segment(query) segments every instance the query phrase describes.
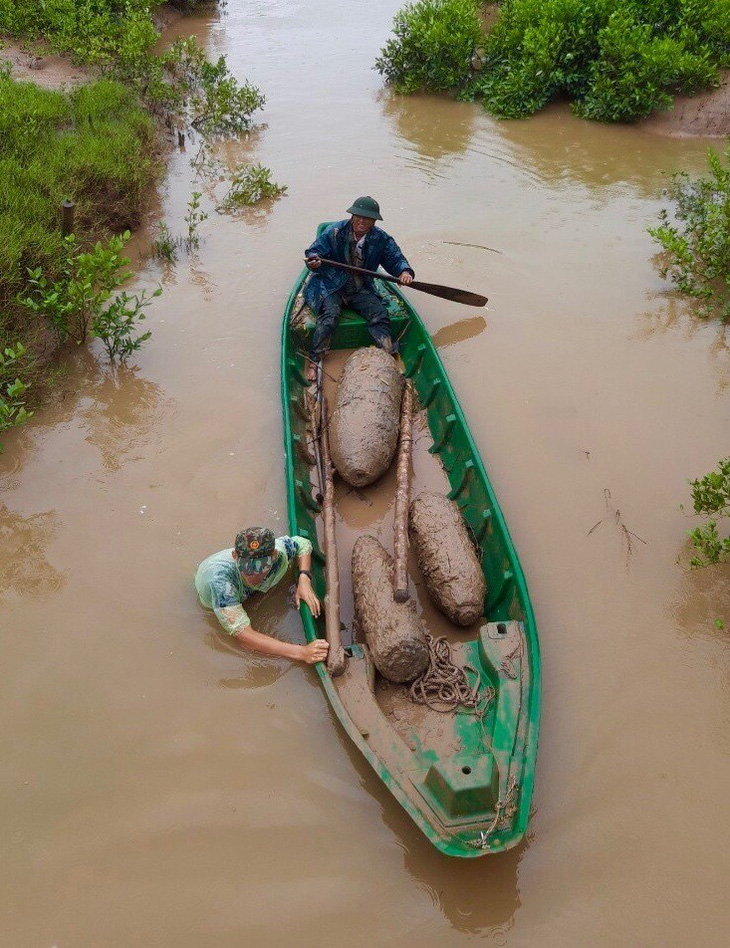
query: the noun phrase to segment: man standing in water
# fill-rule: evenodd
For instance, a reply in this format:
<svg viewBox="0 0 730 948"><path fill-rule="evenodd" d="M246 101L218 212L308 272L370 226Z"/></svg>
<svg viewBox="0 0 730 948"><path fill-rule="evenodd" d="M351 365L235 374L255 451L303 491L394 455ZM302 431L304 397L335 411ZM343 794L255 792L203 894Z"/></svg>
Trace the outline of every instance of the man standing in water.
<svg viewBox="0 0 730 948"><path fill-rule="evenodd" d="M320 602L314 592L310 573L312 545L306 538L283 536L275 539L272 531L259 527L251 527L238 532L233 549L226 549L210 556L199 565L195 579L196 590L203 606L214 611L222 627L246 649L312 664L325 660L329 647L326 641L318 639L304 646L283 642L254 629L242 604L255 593L268 591L286 575L290 563L296 558L299 571L296 594L296 606L305 601L315 619L320 613Z"/></svg>
<svg viewBox="0 0 730 948"><path fill-rule="evenodd" d="M364 318L375 344L388 352L394 351L387 308L375 289L372 278L342 271L322 263L323 258L374 271L381 265L391 275L399 278L400 284L407 285L413 281L415 274L394 239L374 224L381 219L379 203L369 196L357 198L347 212L352 216L326 228L305 251L306 264L312 273L304 292L306 302L317 318L312 340L308 377L313 380L316 373L316 366L328 349L344 305Z"/></svg>

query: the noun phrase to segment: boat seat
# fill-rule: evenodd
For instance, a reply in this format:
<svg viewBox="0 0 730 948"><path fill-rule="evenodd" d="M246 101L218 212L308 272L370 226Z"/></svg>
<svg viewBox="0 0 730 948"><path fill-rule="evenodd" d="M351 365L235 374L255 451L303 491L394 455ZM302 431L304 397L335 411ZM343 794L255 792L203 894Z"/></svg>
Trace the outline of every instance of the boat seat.
<svg viewBox="0 0 730 948"><path fill-rule="evenodd" d="M486 751L478 756L464 753L439 759L429 768L424 781L422 791L431 804L435 804L448 820L457 820L461 817L468 817L473 821L475 814L487 814L495 809L499 796L499 772L492 754Z"/></svg>

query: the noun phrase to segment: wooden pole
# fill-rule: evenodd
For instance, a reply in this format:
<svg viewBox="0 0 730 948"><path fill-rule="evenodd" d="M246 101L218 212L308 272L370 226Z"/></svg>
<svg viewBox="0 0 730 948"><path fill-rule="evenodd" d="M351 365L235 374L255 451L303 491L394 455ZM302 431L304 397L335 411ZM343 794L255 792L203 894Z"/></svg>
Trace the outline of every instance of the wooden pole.
<svg viewBox="0 0 730 948"><path fill-rule="evenodd" d="M320 420L320 443L324 473L323 506L326 588L324 608L326 637L330 647L327 659L327 670L333 678L345 672L346 656L342 645L340 626L340 587L334 511L334 484L329 441L327 403L322 394Z"/></svg>
<svg viewBox="0 0 730 948"><path fill-rule="evenodd" d="M408 539L408 513L410 501L410 473L412 449L412 432L414 392L412 380L406 380L401 406L400 421L400 436L397 463L397 482L395 498L394 527L394 601L403 603L409 599L407 564L409 544Z"/></svg>
<svg viewBox="0 0 730 948"><path fill-rule="evenodd" d="M61 208L62 212L61 232L63 237L68 236L74 232L74 215L75 205L73 201L67 199L62 202Z"/></svg>

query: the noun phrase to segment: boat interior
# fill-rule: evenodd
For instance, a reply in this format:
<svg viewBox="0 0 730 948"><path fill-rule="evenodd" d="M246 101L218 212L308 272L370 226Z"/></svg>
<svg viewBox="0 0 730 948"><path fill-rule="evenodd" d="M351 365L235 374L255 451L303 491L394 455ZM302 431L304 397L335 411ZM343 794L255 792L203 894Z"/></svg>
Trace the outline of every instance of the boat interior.
<svg viewBox="0 0 730 948"><path fill-rule="evenodd" d="M513 571L468 449L468 439L448 437L455 429L456 409L438 371L428 364L433 348L418 340L423 326L413 327L399 295L383 283L380 290L390 303L394 339L400 338L400 363L405 374L413 378L418 396L413 419L411 498L426 489L446 494L460 506L488 582L483 618L470 628L456 627L434 607L420 575L413 550L408 555L409 592L427 634L448 641L453 662L463 668L476 697L474 707L445 707L437 701L416 704L407 685L392 683L379 674L358 631L354 615L350 565L354 541L362 534L374 535L392 554L396 464L373 485L356 489L335 477L335 515L341 600L342 639L349 657L343 674L329 681L371 762L383 779L396 781L391 789L435 841L447 839L463 852L507 848L511 843L525 761L520 749L527 739L530 667L523 609ZM303 382L292 385L289 401L293 443L297 445L296 486L301 516L300 532L313 538L316 556L324 541L317 470L312 464L312 430L308 420L311 391ZM323 366L323 391L330 407L335 404L338 381L345 362L355 346L369 344L365 325L359 317L345 311ZM294 347L289 362L303 376L307 337L313 320L300 294L290 306Z"/></svg>

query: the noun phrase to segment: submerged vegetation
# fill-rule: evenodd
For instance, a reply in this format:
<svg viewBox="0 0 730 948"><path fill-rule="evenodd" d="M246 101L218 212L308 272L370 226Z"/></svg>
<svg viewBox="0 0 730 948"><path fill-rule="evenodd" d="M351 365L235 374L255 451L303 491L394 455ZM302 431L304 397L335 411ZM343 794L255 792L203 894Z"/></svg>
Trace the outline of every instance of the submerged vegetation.
<svg viewBox="0 0 730 948"><path fill-rule="evenodd" d="M701 301L699 312L701 316L718 316L725 323L730 323L730 146L722 156L712 149L708 150L709 176L692 181L686 173L676 173L666 194L674 204L672 213L664 209L660 214L661 224L648 231L663 248L664 258L661 264L662 275L670 277L678 290Z"/></svg>
<svg viewBox="0 0 730 948"><path fill-rule="evenodd" d="M224 56L212 63L194 37L178 40L165 53L154 52L161 33L154 17L161 0L0 0L0 31L40 50L61 53L90 68L90 82L69 93L49 91L11 80L8 67L0 71L0 309L0 431L19 425L32 414L26 406L27 391L40 398L49 355L65 341L83 342L88 336L100 338L110 358L124 360L151 336L137 329L151 300L161 292L129 294L119 288L131 275L123 249L131 229L139 223L150 185L160 174L159 129L187 128L206 142L250 130L253 114L264 106L265 96L249 82L239 82L229 73ZM189 251L200 246L199 225L208 215L200 209L201 192L194 192L186 219L187 234L179 239L160 234L172 260L179 246ZM60 226L60 204L67 198L75 204L74 236L63 238ZM171 5L187 11L200 4L197 0L178 0Z"/></svg>
<svg viewBox="0 0 730 948"><path fill-rule="evenodd" d="M153 242L153 252L155 256L170 262L177 260L180 251L190 254L195 250L199 249L201 240L199 233L199 225L208 218L208 213L200 210L200 199L203 193L195 191L192 195L188 205L185 220L187 227L186 234L174 236L164 222L160 222L158 226L158 235Z"/></svg>
<svg viewBox="0 0 730 948"><path fill-rule="evenodd" d="M710 518L706 524L691 531L690 536L698 554L691 559L691 565L695 568L730 561L730 536L721 537L718 531L716 517L730 517L730 456L718 462L717 470L711 471L703 477L690 482L695 513Z"/></svg>
<svg viewBox="0 0 730 948"><path fill-rule="evenodd" d="M233 211L243 207L255 204L263 200L276 198L285 193L288 188L271 180L271 171L260 164L249 165L239 164L232 173L229 189L218 209L220 211Z"/></svg>
<svg viewBox="0 0 730 948"><path fill-rule="evenodd" d="M480 4L473 0L417 0L395 15L394 37L387 42L375 66L399 92L458 90L463 97L480 98L487 110L500 117L527 117L558 97L569 98L577 115L603 121L632 121L671 105L673 93L693 91L717 83L719 69L730 65L730 0L502 0L492 29L486 35L479 27Z"/></svg>

